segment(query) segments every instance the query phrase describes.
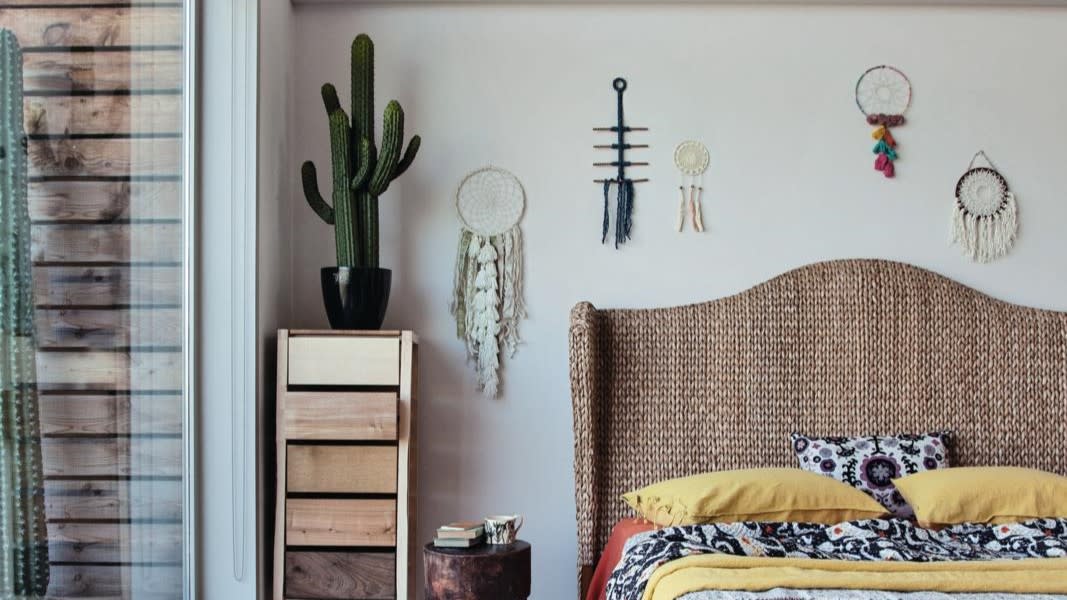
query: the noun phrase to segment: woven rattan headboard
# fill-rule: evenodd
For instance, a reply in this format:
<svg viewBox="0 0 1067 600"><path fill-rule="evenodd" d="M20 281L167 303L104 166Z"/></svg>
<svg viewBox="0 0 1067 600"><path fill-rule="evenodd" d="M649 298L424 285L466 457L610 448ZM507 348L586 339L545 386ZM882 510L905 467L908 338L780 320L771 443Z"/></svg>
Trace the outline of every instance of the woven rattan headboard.
<svg viewBox="0 0 1067 600"><path fill-rule="evenodd" d="M570 371L574 414L576 494L580 567L594 565L615 521L630 514L618 497L626 491L662 479L718 469L795 465L787 435L795 430L819 434L923 432L947 428L957 432L957 461L961 464L1015 464L1067 474L1067 313L1028 308L998 301L944 277L913 266L878 260L846 260L815 264L794 270L732 297L678 308L601 311L585 302L572 310L570 332Z"/></svg>

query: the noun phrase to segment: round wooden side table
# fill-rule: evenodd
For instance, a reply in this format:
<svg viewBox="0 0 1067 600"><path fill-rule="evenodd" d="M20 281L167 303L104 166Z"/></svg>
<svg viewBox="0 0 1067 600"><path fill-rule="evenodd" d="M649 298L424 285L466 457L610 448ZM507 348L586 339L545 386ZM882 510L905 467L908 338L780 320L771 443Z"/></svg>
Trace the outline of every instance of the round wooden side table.
<svg viewBox="0 0 1067 600"><path fill-rule="evenodd" d="M441 548L429 543L424 548L425 584L426 600L525 600L529 597L531 588L531 545L518 539L514 544L504 545L483 544L470 549Z"/></svg>

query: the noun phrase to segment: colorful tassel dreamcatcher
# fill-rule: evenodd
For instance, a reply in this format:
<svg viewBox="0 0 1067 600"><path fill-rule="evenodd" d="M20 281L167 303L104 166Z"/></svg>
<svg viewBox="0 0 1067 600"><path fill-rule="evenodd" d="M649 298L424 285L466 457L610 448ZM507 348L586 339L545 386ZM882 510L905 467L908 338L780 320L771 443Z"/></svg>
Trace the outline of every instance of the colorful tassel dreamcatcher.
<svg viewBox="0 0 1067 600"><path fill-rule="evenodd" d="M1006 254L1014 244L1018 229L1018 211L1015 196L1010 190L1005 179L996 169L983 151L979 151L972 159L967 170L957 183L952 222L952 242L961 246L965 254L975 261L985 263L990 262ZM975 167L975 161L980 157L985 160L989 167Z"/></svg>
<svg viewBox="0 0 1067 600"><path fill-rule="evenodd" d="M523 264L521 231L518 224L524 213L525 197L522 185L514 175L503 169L487 167L472 172L464 178L457 191L456 206L462 226L456 260L453 298L450 311L456 321L457 336L465 341L469 360L473 362L478 380L478 387L488 397L497 397L501 348L510 358L514 355L520 341L518 324L526 315L522 291Z"/></svg>
<svg viewBox="0 0 1067 600"><path fill-rule="evenodd" d="M901 71L892 66L880 65L867 70L857 81L855 95L857 105L866 117L867 123L875 127L871 136L877 141L872 151L876 156L874 168L888 178L895 177L895 168L894 164L898 157L895 141L891 129L905 123L904 114L911 102L911 83Z"/></svg>

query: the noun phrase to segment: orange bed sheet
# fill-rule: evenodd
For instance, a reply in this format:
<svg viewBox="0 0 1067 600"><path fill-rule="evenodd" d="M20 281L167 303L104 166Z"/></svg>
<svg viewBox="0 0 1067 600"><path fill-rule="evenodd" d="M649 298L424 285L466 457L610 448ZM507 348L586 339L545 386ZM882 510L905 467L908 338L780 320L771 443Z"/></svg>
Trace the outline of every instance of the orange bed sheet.
<svg viewBox="0 0 1067 600"><path fill-rule="evenodd" d="M606 600L606 586L609 578L615 567L621 559L626 541L634 535L656 529L655 524L643 519L629 518L618 521L613 529L595 570L588 589L586 600Z"/></svg>

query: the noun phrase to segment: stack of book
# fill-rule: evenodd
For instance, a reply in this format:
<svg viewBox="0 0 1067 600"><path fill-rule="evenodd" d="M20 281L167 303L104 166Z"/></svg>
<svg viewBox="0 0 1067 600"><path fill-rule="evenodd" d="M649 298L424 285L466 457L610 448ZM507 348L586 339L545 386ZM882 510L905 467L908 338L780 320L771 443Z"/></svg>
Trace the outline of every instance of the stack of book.
<svg viewBox="0 0 1067 600"><path fill-rule="evenodd" d="M484 523L480 521L459 521L444 525L438 528L433 542L436 547L469 548L483 543L485 539L484 532Z"/></svg>

